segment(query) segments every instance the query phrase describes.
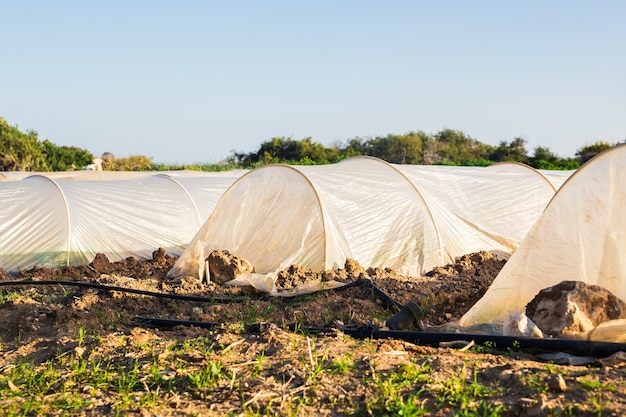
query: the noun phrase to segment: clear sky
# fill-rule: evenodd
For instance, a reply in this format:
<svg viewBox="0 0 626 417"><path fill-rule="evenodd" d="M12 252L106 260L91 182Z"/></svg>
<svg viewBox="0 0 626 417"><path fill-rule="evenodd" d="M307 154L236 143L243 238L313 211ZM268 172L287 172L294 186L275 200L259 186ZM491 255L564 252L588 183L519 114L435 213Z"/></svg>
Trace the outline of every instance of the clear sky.
<svg viewBox="0 0 626 417"><path fill-rule="evenodd" d="M523 136L530 151L544 145L560 156L573 156L580 147L602 140L615 143L626 139L626 1L374 1L360 0L270 1L171 1L137 0L77 1L22 1L2 2L0 26L0 116L23 131L32 129L55 144L85 148L98 156L107 151L119 157L141 154L163 163L215 163L235 152L253 152L271 137L311 138L327 146L356 137L365 138L420 130L433 134L445 128L457 129L489 145Z"/></svg>

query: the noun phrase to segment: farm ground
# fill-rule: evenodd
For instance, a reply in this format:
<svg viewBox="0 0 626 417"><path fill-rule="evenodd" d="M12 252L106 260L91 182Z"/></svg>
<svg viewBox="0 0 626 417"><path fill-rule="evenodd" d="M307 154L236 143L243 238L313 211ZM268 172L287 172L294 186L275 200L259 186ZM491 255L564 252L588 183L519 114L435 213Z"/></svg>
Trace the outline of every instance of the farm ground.
<svg viewBox="0 0 626 417"><path fill-rule="evenodd" d="M0 287L0 415L157 415L161 416L252 415L431 415L435 416L562 415L626 415L626 374L621 361L575 366L542 362L530 352L477 345L426 346L397 339L352 338L338 329L382 326L396 311L369 286L358 286L290 298L265 296L247 288L227 288L188 280L170 281L164 276L176 260L157 249L151 260L110 262L99 254L89 266L22 271L18 277L0 274L0 282L28 278L32 284ZM487 252L466 255L453 264L435 269L422 277L405 277L389 269L365 270L355 263L347 263L345 268L325 276L346 283L365 278L401 305L414 300L424 309L424 325L433 326L455 321L480 298L504 263ZM283 290L319 277L317 273L297 266L281 273L276 284ZM144 317L214 323L210 326L154 326L136 318ZM155 297L146 292L169 294L180 298ZM90 284L114 285L118 290L104 289ZM329 330L320 334L306 329L323 327ZM54 279L77 283L43 284Z"/></svg>

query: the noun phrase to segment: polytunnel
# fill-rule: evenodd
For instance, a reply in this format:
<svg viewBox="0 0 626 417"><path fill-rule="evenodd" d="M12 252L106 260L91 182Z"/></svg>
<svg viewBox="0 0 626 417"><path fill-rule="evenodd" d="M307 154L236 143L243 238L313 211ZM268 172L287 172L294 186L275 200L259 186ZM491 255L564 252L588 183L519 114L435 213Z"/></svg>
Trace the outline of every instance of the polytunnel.
<svg viewBox="0 0 626 417"><path fill-rule="evenodd" d="M76 170L72 171L38 172L16 171L7 171L0 173L0 182L5 181L15 181L36 175L44 176L56 180L87 180L91 181L104 180L121 180L145 178L160 174L178 178L179 177L189 178L194 177L201 178L238 177L247 171L245 170L234 170L219 172L207 172L192 170L146 171L118 171L96 170Z"/></svg>
<svg viewBox="0 0 626 417"><path fill-rule="evenodd" d="M141 259L149 258L154 250L161 247L170 255L178 255L193 237L211 213L222 194L244 172L230 172L172 176L162 174L114 180L57 180L41 175L30 176L24 179L0 183L0 267L9 272L30 268L34 266L53 267L89 264L98 252L106 255L112 262L132 256Z"/></svg>
<svg viewBox="0 0 626 417"><path fill-rule="evenodd" d="M294 264L318 270L342 267L347 259L355 259L364 267L390 267L411 275L421 274L434 267L454 261L456 257L480 250L490 250L508 258L556 191L545 177L532 169L510 164L490 168L468 167L394 165L372 157L354 157L333 165L310 166L270 165L255 169L239 178L226 192L207 221L184 251L170 272L170 276L190 275L200 278L204 276L206 258L212 250L226 250L250 260L257 273L275 272Z"/></svg>
<svg viewBox="0 0 626 417"><path fill-rule="evenodd" d="M548 205L542 215L529 231L517 250L510 258L485 294L459 321L464 326L480 323L501 322L511 313L522 313L527 305L539 291L564 281L580 281L601 286L626 301L626 144L605 151L586 163L565 182Z"/></svg>

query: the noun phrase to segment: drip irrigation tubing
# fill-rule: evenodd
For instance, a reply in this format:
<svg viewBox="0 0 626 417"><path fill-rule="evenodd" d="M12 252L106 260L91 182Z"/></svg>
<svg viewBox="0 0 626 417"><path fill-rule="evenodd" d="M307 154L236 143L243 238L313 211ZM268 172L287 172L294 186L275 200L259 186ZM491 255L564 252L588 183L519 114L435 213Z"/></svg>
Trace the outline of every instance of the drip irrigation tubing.
<svg viewBox="0 0 626 417"><path fill-rule="evenodd" d="M534 352L563 352L578 356L605 357L620 351L626 351L626 344L622 343L603 342L550 338L537 338L474 334L413 331L405 331L381 330L372 326L365 326L360 328L310 327L298 325L289 325L290 330L295 332L300 331L304 333L319 334L334 332L338 330L356 339L397 339L420 345L439 347L440 343L460 341L470 342L493 349ZM133 320L138 324L162 328L171 328L177 326L192 326L209 329L221 326L222 323L135 316ZM250 327L258 329L261 324L257 324Z"/></svg>
<svg viewBox="0 0 626 417"><path fill-rule="evenodd" d="M163 298L211 303L238 303L249 301L250 297L206 297L177 294L165 293L130 288L90 282L78 281L56 280L41 280L37 281L29 280L0 281L0 287L7 286L17 286L50 285L71 286L109 291L114 291ZM338 291L356 287L362 287L371 288L376 296L386 305L393 308L401 309L403 305L393 299L373 284L372 280L361 278L344 285L333 289L316 291L310 294L326 291ZM272 298L280 297L280 293L272 295L264 295L258 298L258 300L267 301Z"/></svg>

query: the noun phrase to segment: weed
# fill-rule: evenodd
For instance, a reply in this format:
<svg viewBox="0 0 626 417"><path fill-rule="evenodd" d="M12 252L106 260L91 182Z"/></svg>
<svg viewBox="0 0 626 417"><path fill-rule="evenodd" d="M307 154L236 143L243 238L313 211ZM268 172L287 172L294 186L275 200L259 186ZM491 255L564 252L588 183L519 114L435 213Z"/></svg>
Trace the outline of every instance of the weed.
<svg viewBox="0 0 626 417"><path fill-rule="evenodd" d="M587 394L587 401L591 409L600 417L603 413L604 405L606 401L605 396L605 392L617 392L617 387L613 382L605 383L597 379L585 377L581 377L577 379L583 389Z"/></svg>
<svg viewBox="0 0 626 417"><path fill-rule="evenodd" d="M215 343L206 336L199 336L194 338L186 340L171 347L171 350L175 352L180 352L184 354L193 354L201 353L205 358L209 356L215 352Z"/></svg>
<svg viewBox="0 0 626 417"><path fill-rule="evenodd" d="M586 377L579 377L578 380L584 390L588 391L595 390L604 390L612 392L615 392L617 388L613 382L605 383L599 380Z"/></svg>
<svg viewBox="0 0 626 417"><path fill-rule="evenodd" d="M474 368L472 372L472 378L468 381L465 376L467 372L467 364L463 364L461 369L442 381L434 390L434 395L439 407L445 408L449 406L457 410L457 415L467 416L474 415L498 416L507 411L503 405L497 405L487 401L482 397L487 397L498 391L490 388L479 383L478 378L478 369Z"/></svg>
<svg viewBox="0 0 626 417"><path fill-rule="evenodd" d="M10 301L15 300L21 297L21 293L17 291L1 290L0 291L0 304L2 304Z"/></svg>
<svg viewBox="0 0 626 417"><path fill-rule="evenodd" d="M407 384L395 378L393 372L391 376L381 377L377 383L377 387L380 391L380 394L364 405L367 413L371 415L398 416L419 416L429 414L432 410L429 408L427 399L422 397L425 391L425 387L412 392L406 392L404 388Z"/></svg>
<svg viewBox="0 0 626 417"><path fill-rule="evenodd" d="M485 341L483 345L476 345L471 348L472 352L483 353L497 353L496 344L495 342L491 341Z"/></svg>
<svg viewBox="0 0 626 417"><path fill-rule="evenodd" d="M173 379L169 378L165 378L166 372L162 370L159 364L158 358L154 356L152 363L150 364L149 375L147 378L144 378L146 387L150 390L155 390L158 392L161 387L169 390L173 388L175 383Z"/></svg>
<svg viewBox="0 0 626 417"><path fill-rule="evenodd" d="M526 369L520 379L528 388L535 391L539 393L544 393L548 390L548 386L545 383L545 376L542 372L535 369Z"/></svg>
<svg viewBox="0 0 626 417"><path fill-rule="evenodd" d="M225 375L221 362L217 361L210 361L209 363L198 371L188 375L188 379L191 386L196 389L202 389L211 387L217 384Z"/></svg>
<svg viewBox="0 0 626 417"><path fill-rule="evenodd" d="M78 347L82 347L84 343L85 335L85 330L84 326L81 325L79 328L78 332L78 336L77 341Z"/></svg>
<svg viewBox="0 0 626 417"><path fill-rule="evenodd" d="M254 366L254 371L253 369L252 376L254 377L258 377L261 373L263 367L263 363L266 358L264 349L259 355L257 355Z"/></svg>
<svg viewBox="0 0 626 417"><path fill-rule="evenodd" d="M332 360L328 366L330 373L334 375L344 375L354 370L356 366L353 359L349 356L344 356Z"/></svg>

